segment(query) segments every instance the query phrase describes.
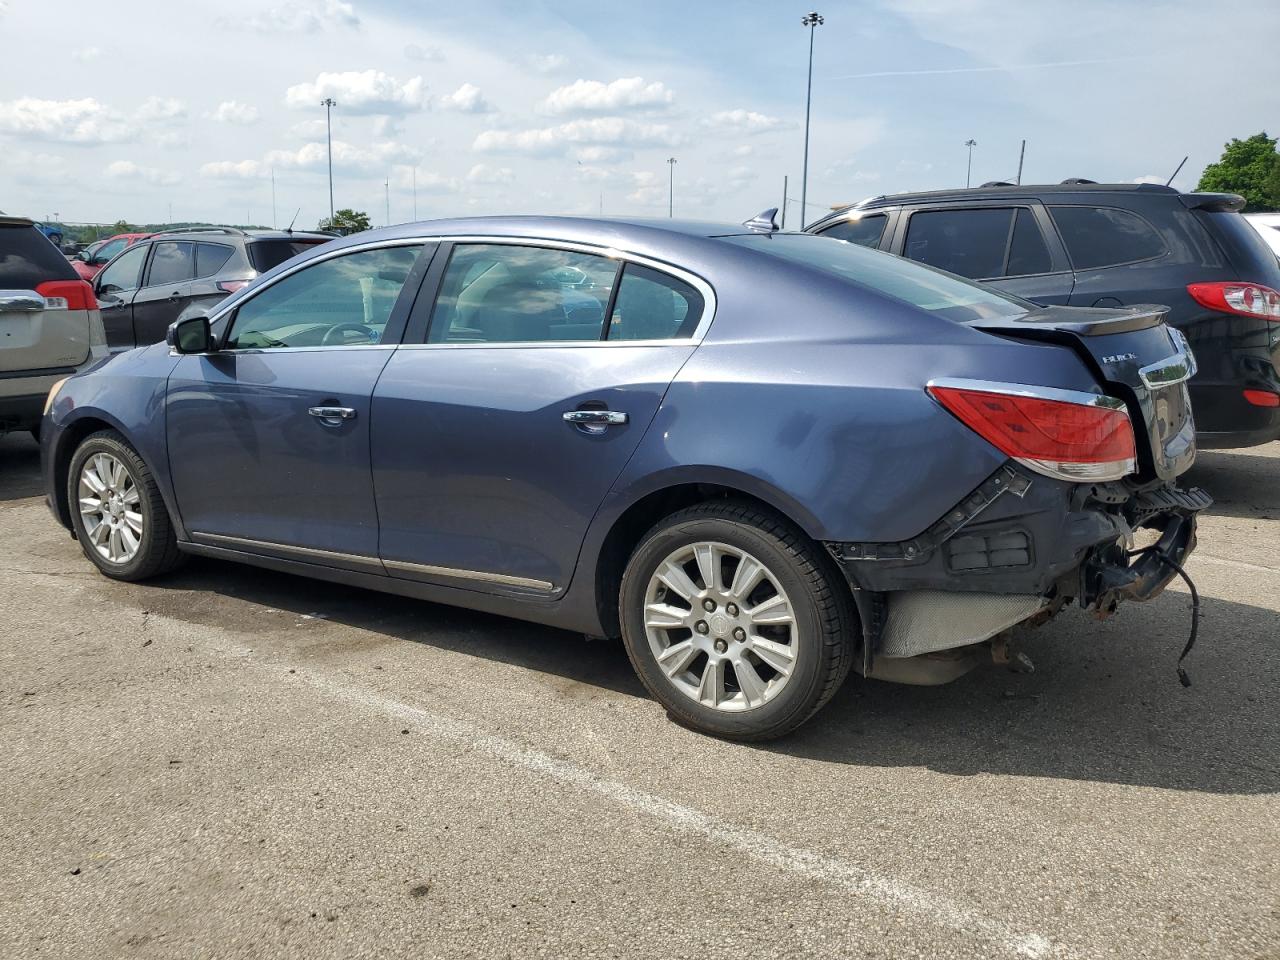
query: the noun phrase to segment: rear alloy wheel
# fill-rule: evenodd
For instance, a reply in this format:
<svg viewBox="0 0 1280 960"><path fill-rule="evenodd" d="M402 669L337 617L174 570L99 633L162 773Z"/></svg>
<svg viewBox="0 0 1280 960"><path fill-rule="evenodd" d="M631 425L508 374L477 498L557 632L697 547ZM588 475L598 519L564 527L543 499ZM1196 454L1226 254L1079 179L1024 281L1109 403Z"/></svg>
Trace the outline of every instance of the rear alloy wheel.
<svg viewBox="0 0 1280 960"><path fill-rule="evenodd" d="M67 488L73 526L85 555L108 577L130 581L143 580L178 567L185 557L178 550L170 517L151 472L141 458L117 432L104 430L87 437L76 450L70 465Z"/></svg>
<svg viewBox="0 0 1280 960"><path fill-rule="evenodd" d="M621 597L624 639L631 659L646 686L676 720L702 731L734 739L758 740L781 736L803 722L828 700L848 672L855 617L843 582L812 543L786 521L749 505L719 502L700 505L670 516L651 531L634 553L623 579Z"/></svg>

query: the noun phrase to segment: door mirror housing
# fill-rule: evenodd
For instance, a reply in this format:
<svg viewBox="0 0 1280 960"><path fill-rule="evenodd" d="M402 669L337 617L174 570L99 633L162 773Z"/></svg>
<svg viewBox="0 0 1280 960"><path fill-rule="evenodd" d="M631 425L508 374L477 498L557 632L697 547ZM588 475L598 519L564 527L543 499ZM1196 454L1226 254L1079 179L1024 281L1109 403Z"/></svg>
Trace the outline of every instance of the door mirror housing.
<svg viewBox="0 0 1280 960"><path fill-rule="evenodd" d="M198 315L177 320L168 327L166 340L171 349L178 354L201 354L215 352L217 348L212 336L208 316Z"/></svg>

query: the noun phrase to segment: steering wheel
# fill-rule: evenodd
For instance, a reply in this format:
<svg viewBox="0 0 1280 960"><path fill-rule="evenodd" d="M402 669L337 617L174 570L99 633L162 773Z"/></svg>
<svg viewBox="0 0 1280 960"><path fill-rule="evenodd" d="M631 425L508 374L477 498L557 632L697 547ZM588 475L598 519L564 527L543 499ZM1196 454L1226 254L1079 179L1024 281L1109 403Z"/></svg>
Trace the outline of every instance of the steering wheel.
<svg viewBox="0 0 1280 960"><path fill-rule="evenodd" d="M334 325L324 334L321 345L325 346L345 344L347 342L343 336L349 331L353 331L362 334L368 343L376 343L379 338L378 333L368 326L355 322L343 322Z"/></svg>

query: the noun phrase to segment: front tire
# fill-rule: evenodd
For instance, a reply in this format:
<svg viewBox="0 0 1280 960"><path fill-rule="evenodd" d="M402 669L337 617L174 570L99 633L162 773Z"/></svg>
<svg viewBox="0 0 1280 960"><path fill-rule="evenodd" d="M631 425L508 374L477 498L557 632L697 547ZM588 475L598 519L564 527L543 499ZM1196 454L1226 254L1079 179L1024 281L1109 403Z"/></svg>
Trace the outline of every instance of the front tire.
<svg viewBox="0 0 1280 960"><path fill-rule="evenodd" d="M630 659L644 685L676 721L704 733L735 740L756 741L781 737L807 720L831 698L847 676L852 660L857 620L846 584L819 548L784 518L747 503L717 500L685 509L665 518L646 535L634 551L622 579L619 600L623 637Z"/></svg>
<svg viewBox="0 0 1280 960"><path fill-rule="evenodd" d="M133 448L114 430L104 430L88 436L75 451L68 471L67 494L75 534L87 558L106 576L125 581L141 581L178 568L186 557L178 550L172 522L151 471Z"/></svg>

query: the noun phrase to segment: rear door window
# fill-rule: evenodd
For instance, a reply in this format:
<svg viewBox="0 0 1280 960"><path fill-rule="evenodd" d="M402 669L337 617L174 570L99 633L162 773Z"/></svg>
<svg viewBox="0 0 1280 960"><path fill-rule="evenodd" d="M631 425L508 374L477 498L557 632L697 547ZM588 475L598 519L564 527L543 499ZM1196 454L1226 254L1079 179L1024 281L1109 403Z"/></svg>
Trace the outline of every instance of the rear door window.
<svg viewBox="0 0 1280 960"><path fill-rule="evenodd" d="M24 225L7 226L0 224L0 289L31 290L41 283L51 280L77 279L77 275L61 252L42 234L32 226Z"/></svg>
<svg viewBox="0 0 1280 960"><path fill-rule="evenodd" d="M1031 210L1027 208L1018 208L1016 215L1004 276L1013 277L1047 273L1051 271L1051 257L1043 235Z"/></svg>
<svg viewBox="0 0 1280 960"><path fill-rule="evenodd" d="M977 208L961 210L917 211L910 216L904 254L907 258L971 279L1002 277L1014 211L1010 208Z"/></svg>
<svg viewBox="0 0 1280 960"><path fill-rule="evenodd" d="M820 236L842 240L868 247L877 247L885 230L888 217L882 213L842 221L820 232Z"/></svg>
<svg viewBox="0 0 1280 960"><path fill-rule="evenodd" d="M151 286L184 282L195 278L195 244L185 241L165 241L154 244L155 248L149 267L145 286Z"/></svg>
<svg viewBox="0 0 1280 960"><path fill-rule="evenodd" d="M200 278L208 277L218 272L230 258L234 251L232 247L223 244L205 243L196 243L196 264L195 277Z"/></svg>
<svg viewBox="0 0 1280 960"><path fill-rule="evenodd" d="M1157 231L1145 220L1132 212L1118 208L1087 206L1049 206L1049 211L1059 231L1074 268L1078 270L1104 267L1150 259L1164 255L1168 249Z"/></svg>

